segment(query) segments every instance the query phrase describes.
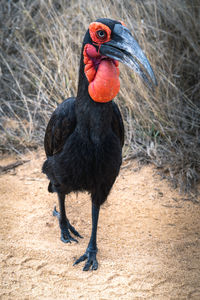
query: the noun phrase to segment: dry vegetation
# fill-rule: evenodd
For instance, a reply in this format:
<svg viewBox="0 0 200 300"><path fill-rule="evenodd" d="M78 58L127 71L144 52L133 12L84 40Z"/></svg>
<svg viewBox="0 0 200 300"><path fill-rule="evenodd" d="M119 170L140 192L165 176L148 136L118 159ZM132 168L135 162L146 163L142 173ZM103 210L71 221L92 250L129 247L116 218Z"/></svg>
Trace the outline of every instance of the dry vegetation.
<svg viewBox="0 0 200 300"><path fill-rule="evenodd" d="M121 90L116 100L122 110L126 127L126 145L124 149L124 157L134 155L146 160L150 160L163 171L163 175L171 179L175 186L187 191L195 187L199 179L200 165L200 62L200 4L198 0L139 0L94 1L34 0L1 0L0 5L0 24L2 33L0 37L1 48L0 57L0 97L1 105L0 112L1 118L0 123L1 131L0 152L13 151L20 153L27 149L36 148L43 143L44 130L50 115L56 105L68 97L76 94L81 44L85 32L90 22L100 17L107 17L124 21L144 50L156 74L158 86L154 93L147 90L133 73L121 65Z"/></svg>

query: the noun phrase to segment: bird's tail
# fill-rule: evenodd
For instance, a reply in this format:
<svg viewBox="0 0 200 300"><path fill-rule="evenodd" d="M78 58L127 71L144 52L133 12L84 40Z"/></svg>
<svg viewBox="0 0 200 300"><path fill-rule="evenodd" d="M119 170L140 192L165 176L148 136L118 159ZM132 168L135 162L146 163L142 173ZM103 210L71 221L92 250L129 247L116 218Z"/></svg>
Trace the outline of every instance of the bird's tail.
<svg viewBox="0 0 200 300"><path fill-rule="evenodd" d="M42 172L47 175L48 179L52 180L51 179L51 177L50 179L48 175L49 171L48 173L49 169L48 160L46 160L43 165L42 168ZM51 181L50 180L48 187L48 192L53 193L54 191L53 185Z"/></svg>
<svg viewBox="0 0 200 300"><path fill-rule="evenodd" d="M51 182L49 182L48 188L48 192L53 193L53 187Z"/></svg>

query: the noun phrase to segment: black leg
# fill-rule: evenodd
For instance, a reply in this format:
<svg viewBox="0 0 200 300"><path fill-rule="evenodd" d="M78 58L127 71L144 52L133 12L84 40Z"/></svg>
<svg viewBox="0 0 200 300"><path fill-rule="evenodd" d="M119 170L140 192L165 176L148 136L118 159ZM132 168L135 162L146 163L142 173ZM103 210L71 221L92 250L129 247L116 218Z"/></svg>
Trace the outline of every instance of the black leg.
<svg viewBox="0 0 200 300"><path fill-rule="evenodd" d="M87 248L85 254L75 261L74 265L75 265L83 261L87 260L83 269L83 271L88 271L92 265L92 270L97 270L98 266L98 263L96 258L97 250L98 252L97 245L97 241L96 243L97 235L97 229L99 213L100 207L93 204L92 205L92 228L91 237Z"/></svg>
<svg viewBox="0 0 200 300"><path fill-rule="evenodd" d="M72 237L69 231L70 230L74 235L79 237L82 238L82 237L75 229L70 223L66 216L65 205L65 194L58 193L58 195L60 214L56 209L56 207L55 207L53 212L53 216L55 216L58 218L61 231L61 241L63 241L65 243L71 243L71 241L78 242L77 240Z"/></svg>
<svg viewBox="0 0 200 300"><path fill-rule="evenodd" d="M99 206L97 207L96 205L92 204L92 228L91 237L88 245L88 249L91 249L92 251L96 250L97 252L97 245L96 241L97 237L97 229L99 214L100 207Z"/></svg>

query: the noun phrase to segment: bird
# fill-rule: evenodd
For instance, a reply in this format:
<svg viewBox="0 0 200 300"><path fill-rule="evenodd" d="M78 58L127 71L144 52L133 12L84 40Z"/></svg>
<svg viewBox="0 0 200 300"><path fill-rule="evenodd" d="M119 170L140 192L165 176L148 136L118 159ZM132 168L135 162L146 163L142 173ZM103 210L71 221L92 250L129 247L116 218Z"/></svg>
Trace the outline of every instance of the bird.
<svg viewBox="0 0 200 300"><path fill-rule="evenodd" d="M129 30L123 22L105 18L100 18L90 24L83 38L79 70L78 88L76 97L70 97L59 104L51 116L46 129L44 141L44 147L46 154L46 159L41 170L49 180L48 191L58 193L59 213L55 206L52 214L58 218L61 234L61 240L65 243L78 242L77 238L83 238L72 225L66 215L65 204L65 198L72 192L82 192L87 191L91 197L92 219L91 235L88 245L84 254L74 262L74 266L85 260L83 271L94 270L98 269L97 252L97 230L100 207L105 202L118 175L122 161L122 148L124 144L124 129L123 120L119 108L113 100L120 90L119 71L119 62L125 64L139 75L147 86L151 88L158 83L149 61Z"/></svg>

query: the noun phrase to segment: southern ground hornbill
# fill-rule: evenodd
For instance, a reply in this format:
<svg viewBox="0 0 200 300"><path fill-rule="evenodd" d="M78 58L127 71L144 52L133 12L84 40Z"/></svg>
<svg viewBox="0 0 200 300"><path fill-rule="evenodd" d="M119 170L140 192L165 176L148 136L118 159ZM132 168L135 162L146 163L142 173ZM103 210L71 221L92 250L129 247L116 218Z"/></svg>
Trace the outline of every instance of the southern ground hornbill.
<svg viewBox="0 0 200 300"><path fill-rule="evenodd" d="M122 160L122 148L124 141L124 130L122 118L118 106L111 100L118 94L120 86L118 65L119 61L127 65L140 75L147 84L151 87L151 80L156 85L156 80L149 62L130 32L122 22L102 18L90 24L83 41L80 64L78 91L76 98L69 98L59 105L53 113L47 127L44 144L47 158L43 166L43 171L50 181L48 191L58 193L60 213L54 208L53 215L58 217L61 231L61 240L66 243L77 240L72 237L71 233L77 237L81 237L66 217L65 206L65 196L71 192L87 191L91 194L92 204L92 228L91 237L85 253L75 261L75 265L82 261L86 260L83 270L87 271L91 268L95 271L99 266L96 258L97 248L96 240L98 219L100 206L105 202L118 174Z"/></svg>

